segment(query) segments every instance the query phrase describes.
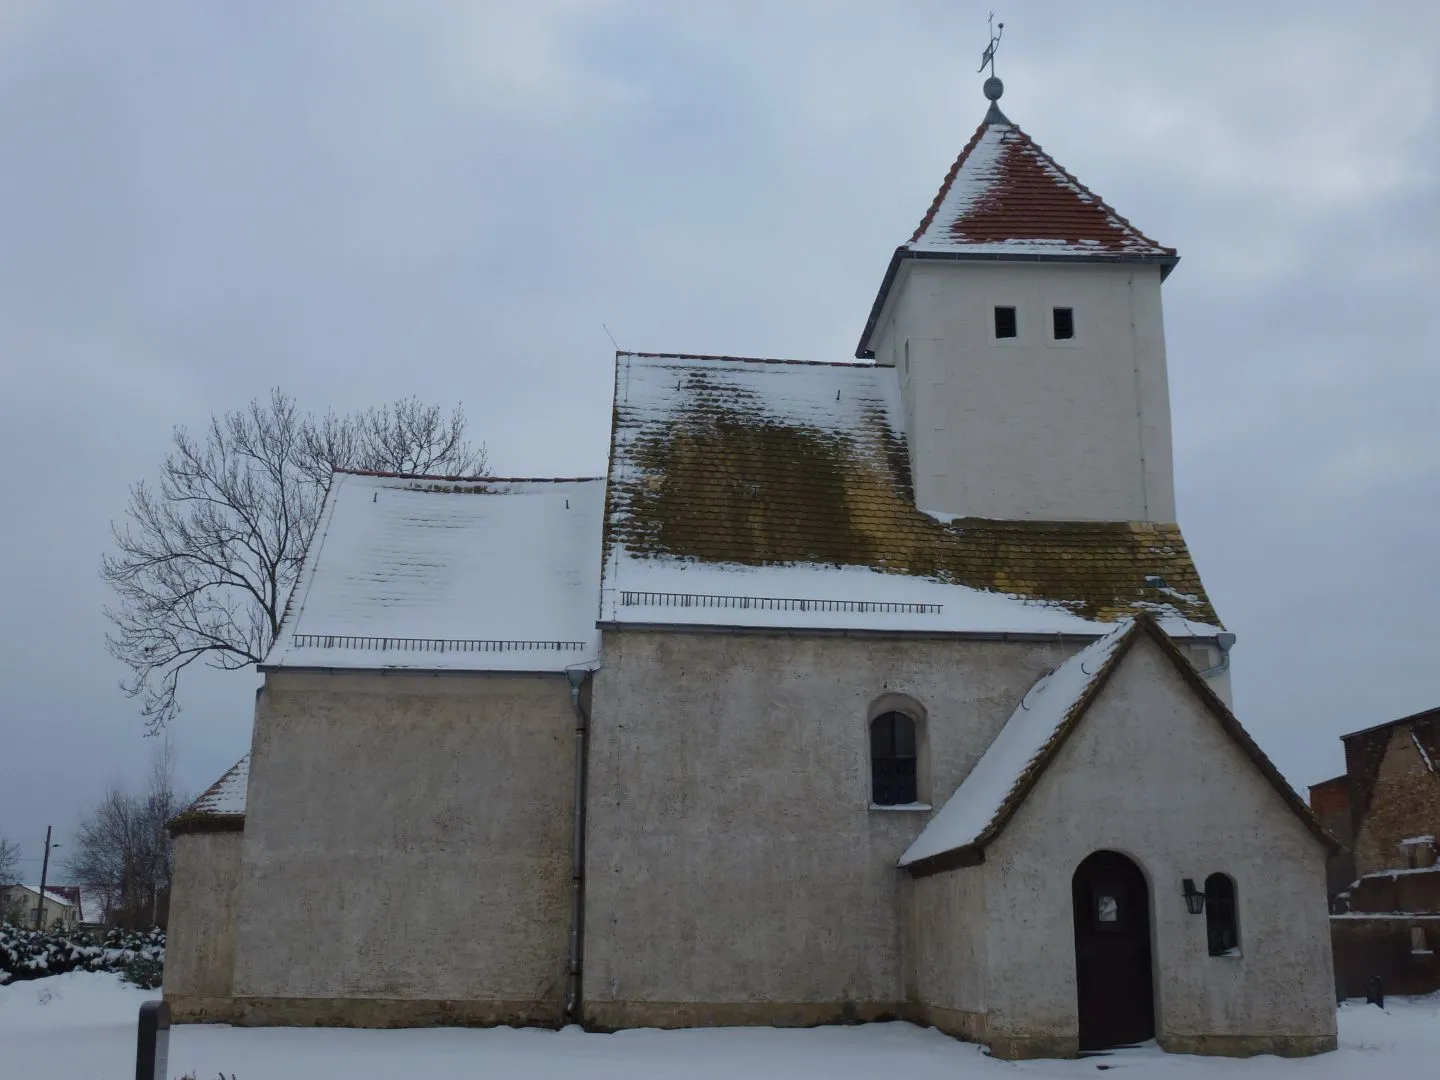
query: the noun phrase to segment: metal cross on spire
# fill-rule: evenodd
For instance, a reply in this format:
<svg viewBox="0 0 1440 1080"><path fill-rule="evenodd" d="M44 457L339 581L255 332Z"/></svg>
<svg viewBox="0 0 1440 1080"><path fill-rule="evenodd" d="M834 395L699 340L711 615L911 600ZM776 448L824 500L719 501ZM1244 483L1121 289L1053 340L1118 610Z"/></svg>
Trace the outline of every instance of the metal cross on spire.
<svg viewBox="0 0 1440 1080"><path fill-rule="evenodd" d="M997 24L999 32L997 35L993 10L988 17L990 33L990 39L982 55L982 63L979 72L983 72L988 64L990 71L990 77L995 78L994 64L995 52L1003 35L1004 23Z"/></svg>

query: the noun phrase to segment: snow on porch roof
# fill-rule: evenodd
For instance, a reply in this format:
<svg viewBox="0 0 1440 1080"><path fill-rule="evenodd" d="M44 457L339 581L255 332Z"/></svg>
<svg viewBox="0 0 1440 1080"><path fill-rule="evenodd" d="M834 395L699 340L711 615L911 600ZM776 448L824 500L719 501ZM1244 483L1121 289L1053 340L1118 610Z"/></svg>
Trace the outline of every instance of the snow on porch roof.
<svg viewBox="0 0 1440 1080"><path fill-rule="evenodd" d="M169 823L168 827L173 835L189 831L235 828L242 827L246 805L250 756L248 752L218 780Z"/></svg>
<svg viewBox="0 0 1440 1080"><path fill-rule="evenodd" d="M1179 631L1213 635L1220 627L1177 526L1145 523L940 521L914 507L895 370L872 365L621 353L618 359L600 617L606 624L692 625L994 633L1103 635L1121 616L1150 609Z"/></svg>
<svg viewBox="0 0 1440 1080"><path fill-rule="evenodd" d="M1082 649L1035 683L1026 693L986 752L897 863L919 876L977 863L984 849L1004 828L1086 713L1136 638L1147 637L1153 641L1234 743L1240 748L1312 834L1332 852L1341 848L1225 705L1153 617L1142 613Z"/></svg>
<svg viewBox="0 0 1440 1080"><path fill-rule="evenodd" d="M1117 646L1133 630L1134 622L1129 619L1089 645L1037 681L1028 691L993 742L954 793L898 861L901 867L975 844L995 830L998 817L1031 771L1036 769L1043 753L1054 745L1066 722L1074 716L1115 659Z"/></svg>
<svg viewBox="0 0 1440 1080"><path fill-rule="evenodd" d="M598 653L599 556L604 483L599 479L523 480L422 477L336 472L316 532L264 668L322 667L327 668L557 672L593 663Z"/></svg>

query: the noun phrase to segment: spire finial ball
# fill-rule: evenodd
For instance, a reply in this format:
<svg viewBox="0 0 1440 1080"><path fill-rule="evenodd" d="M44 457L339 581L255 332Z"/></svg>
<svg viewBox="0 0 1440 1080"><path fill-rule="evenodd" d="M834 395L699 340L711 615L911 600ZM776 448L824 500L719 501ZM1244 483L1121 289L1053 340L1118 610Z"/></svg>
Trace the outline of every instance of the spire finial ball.
<svg viewBox="0 0 1440 1080"><path fill-rule="evenodd" d="M983 85L983 91L986 98L992 102L997 101L1002 96L1004 88L1002 81L993 75L986 79Z"/></svg>

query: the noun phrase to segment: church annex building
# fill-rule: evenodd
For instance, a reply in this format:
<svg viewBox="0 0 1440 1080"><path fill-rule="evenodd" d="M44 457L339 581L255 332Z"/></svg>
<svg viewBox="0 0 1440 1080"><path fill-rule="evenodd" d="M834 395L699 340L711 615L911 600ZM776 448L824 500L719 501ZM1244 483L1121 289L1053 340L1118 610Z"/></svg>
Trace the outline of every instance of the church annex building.
<svg viewBox="0 0 1440 1080"><path fill-rule="evenodd" d="M1168 1051L1213 1054L1314 1054L1336 1046L1325 858L1335 845L1230 710L1230 635L1208 598L1176 522L1161 290L1178 260L1085 188L999 110L997 81L989 111L884 274L853 362L821 363L691 355L617 354L608 474L601 478L490 479L337 473L257 695L251 753L174 822L175 876L164 992L178 1020L297 1025L582 1024L592 1029L912 1019L1012 1057L1059 1056L1154 1038Z"/></svg>

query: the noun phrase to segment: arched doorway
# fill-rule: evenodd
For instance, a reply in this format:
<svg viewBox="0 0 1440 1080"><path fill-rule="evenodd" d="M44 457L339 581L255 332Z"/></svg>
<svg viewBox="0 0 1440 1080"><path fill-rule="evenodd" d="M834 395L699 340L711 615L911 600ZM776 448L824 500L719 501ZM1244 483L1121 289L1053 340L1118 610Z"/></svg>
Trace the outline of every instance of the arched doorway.
<svg viewBox="0 0 1440 1080"><path fill-rule="evenodd" d="M1072 882L1080 1050L1095 1050L1141 1042L1155 1035L1151 958L1150 919L1147 884L1138 866L1123 854L1101 850L1088 856L1076 870Z"/></svg>

